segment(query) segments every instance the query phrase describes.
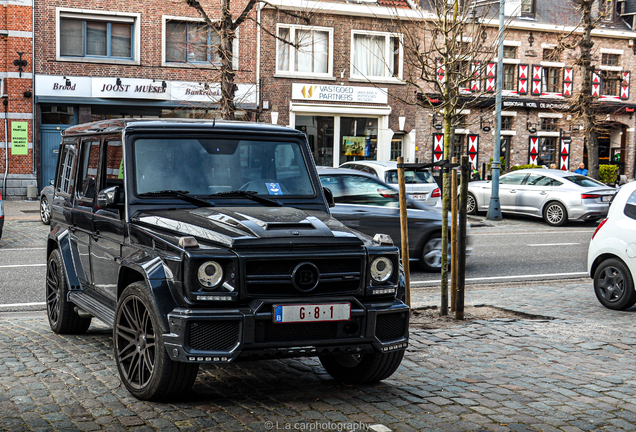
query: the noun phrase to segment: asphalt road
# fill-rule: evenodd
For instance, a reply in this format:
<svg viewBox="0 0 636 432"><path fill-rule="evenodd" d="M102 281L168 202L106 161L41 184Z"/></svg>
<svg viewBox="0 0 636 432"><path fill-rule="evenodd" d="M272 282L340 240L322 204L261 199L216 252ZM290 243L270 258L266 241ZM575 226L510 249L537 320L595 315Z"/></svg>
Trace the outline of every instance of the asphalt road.
<svg viewBox="0 0 636 432"><path fill-rule="evenodd" d="M525 282L542 280L585 278L588 245L597 223L570 223L562 227L554 228L547 226L541 219L507 216L503 221L479 223L471 230L473 251L467 262L466 276L468 284L492 284L498 282ZM45 310L45 239L49 228L35 222L24 223L10 222L11 229L5 229L5 236L0 242L0 312ZM412 288L436 287L441 283L439 274L419 272L413 264L411 275ZM26 240L17 241L11 236L19 234Z"/></svg>

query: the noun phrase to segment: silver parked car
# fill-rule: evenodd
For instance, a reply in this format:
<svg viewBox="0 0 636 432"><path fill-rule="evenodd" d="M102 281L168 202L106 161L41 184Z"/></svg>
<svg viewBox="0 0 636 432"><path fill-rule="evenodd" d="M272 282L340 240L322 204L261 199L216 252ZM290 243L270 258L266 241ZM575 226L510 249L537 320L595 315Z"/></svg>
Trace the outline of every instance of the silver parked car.
<svg viewBox="0 0 636 432"><path fill-rule="evenodd" d="M49 185L42 189L40 196L40 217L43 224L48 225L50 224L51 214L51 205L53 201L54 187L53 185Z"/></svg>
<svg viewBox="0 0 636 432"><path fill-rule="evenodd" d="M591 178L571 172L553 169L526 169L511 172L500 177L500 206L502 213L510 213L525 214L543 218L549 225L556 226L562 225L568 220L579 220L584 221L601 219L608 213L609 203L617 189L608 186ZM488 210L491 196L491 181L479 181L469 183L468 187L469 191L467 209L469 213Z"/></svg>
<svg viewBox="0 0 636 432"><path fill-rule="evenodd" d="M405 170L405 180L406 192L410 199L429 205L437 205L441 203L441 191L432 175L430 170L426 169L411 170ZM355 161L343 163L340 167L362 171L374 175L394 188L398 190L397 162L393 161L375 161L367 160L365 161Z"/></svg>

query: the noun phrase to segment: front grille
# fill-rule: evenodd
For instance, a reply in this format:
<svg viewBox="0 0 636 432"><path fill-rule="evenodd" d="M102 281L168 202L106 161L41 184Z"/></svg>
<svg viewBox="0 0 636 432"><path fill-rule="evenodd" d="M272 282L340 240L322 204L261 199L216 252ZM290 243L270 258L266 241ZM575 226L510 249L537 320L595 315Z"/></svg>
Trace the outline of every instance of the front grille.
<svg viewBox="0 0 636 432"><path fill-rule="evenodd" d="M195 350L212 351L228 351L235 347L239 340L240 322L235 320L233 321L199 321L189 322L188 329L190 347Z"/></svg>
<svg viewBox="0 0 636 432"><path fill-rule="evenodd" d="M377 315L376 322L376 335L380 341L384 342L403 338L408 328L408 312L401 312L399 313L390 313Z"/></svg>
<svg viewBox="0 0 636 432"><path fill-rule="evenodd" d="M297 266L304 262L310 262L316 266L320 274L320 281L314 289L306 293L312 295L325 295L337 293L353 293L360 289L362 278L362 257L332 257L326 258L304 257L288 259L250 259L245 261L246 289L248 295L261 296L295 296L305 292L297 290L292 283L292 273Z"/></svg>
<svg viewBox="0 0 636 432"><path fill-rule="evenodd" d="M353 317L350 321L302 323L277 324L269 321L260 321L257 323L255 341L257 343L284 342L296 342L305 343L309 341L316 341L355 338L361 335L363 324L363 317Z"/></svg>

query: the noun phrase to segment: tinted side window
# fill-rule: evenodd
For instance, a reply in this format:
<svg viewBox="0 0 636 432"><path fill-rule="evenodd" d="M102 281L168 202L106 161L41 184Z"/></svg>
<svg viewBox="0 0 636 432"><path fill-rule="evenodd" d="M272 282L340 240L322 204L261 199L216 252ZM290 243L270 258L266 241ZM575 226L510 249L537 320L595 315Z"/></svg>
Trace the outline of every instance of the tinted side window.
<svg viewBox="0 0 636 432"><path fill-rule="evenodd" d="M392 189L387 188L384 184L378 182L373 179L361 176L343 176L344 188L344 195L340 200L340 202L352 204L373 205L378 206L395 207L399 207L398 192Z"/></svg>
<svg viewBox="0 0 636 432"><path fill-rule="evenodd" d="M123 167L123 149L121 139L107 139L106 143L105 176L106 181L103 185L104 188L116 185L123 185L124 172Z"/></svg>
<svg viewBox="0 0 636 432"><path fill-rule="evenodd" d="M505 175L500 178L500 184L515 185L520 185L527 175L527 173L512 173Z"/></svg>
<svg viewBox="0 0 636 432"><path fill-rule="evenodd" d="M526 185L535 186L552 186L554 181L550 178L545 176L534 174L530 174L526 182Z"/></svg>
<svg viewBox="0 0 636 432"><path fill-rule="evenodd" d="M99 138L87 138L82 141L78 191L79 198L93 199L97 193L95 191L97 178L99 157Z"/></svg>
<svg viewBox="0 0 636 432"><path fill-rule="evenodd" d="M65 144L61 149L60 156L60 166L58 172L58 177L56 182L56 192L59 193L69 195L74 192L74 184L77 155L77 148L75 144Z"/></svg>
<svg viewBox="0 0 636 432"><path fill-rule="evenodd" d="M633 219L636 219L636 191L634 191L627 200L626 205L624 210L624 214L629 217Z"/></svg>

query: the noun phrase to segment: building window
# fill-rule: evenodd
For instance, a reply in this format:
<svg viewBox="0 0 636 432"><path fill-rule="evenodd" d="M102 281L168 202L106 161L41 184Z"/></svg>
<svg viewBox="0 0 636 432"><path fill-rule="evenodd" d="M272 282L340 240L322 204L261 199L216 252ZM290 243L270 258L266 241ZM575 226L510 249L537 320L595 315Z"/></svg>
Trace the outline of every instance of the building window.
<svg viewBox="0 0 636 432"><path fill-rule="evenodd" d="M393 34L369 33L354 33L352 39L352 69L351 73L352 77L378 79L402 78L402 48L399 35Z"/></svg>
<svg viewBox="0 0 636 432"><path fill-rule="evenodd" d="M282 73L296 73L322 75L332 76L332 61L333 29L324 28L293 26L278 26L278 33L279 39L277 42L277 72Z"/></svg>
<svg viewBox="0 0 636 432"><path fill-rule="evenodd" d="M602 71L602 77L601 94L607 96L620 96L620 87L622 79L621 72L617 71Z"/></svg>
<svg viewBox="0 0 636 432"><path fill-rule="evenodd" d="M516 74L518 66L515 64L503 64L503 90L516 90L517 86Z"/></svg>
<svg viewBox="0 0 636 432"><path fill-rule="evenodd" d="M516 59L517 57L517 47L515 46L504 46L503 57L503 58L508 59Z"/></svg>
<svg viewBox="0 0 636 432"><path fill-rule="evenodd" d="M521 3L521 11L522 15L527 15L534 14L534 0L522 0Z"/></svg>
<svg viewBox="0 0 636 432"><path fill-rule="evenodd" d="M543 72L542 93L560 93L562 85L562 68L544 67Z"/></svg>
<svg viewBox="0 0 636 432"><path fill-rule="evenodd" d="M60 57L74 57L116 59L132 59L134 55L133 48L133 41L135 28L134 17L121 17L111 18L91 15L91 19L82 19L80 14L62 14L60 15L59 32Z"/></svg>
<svg viewBox="0 0 636 432"><path fill-rule="evenodd" d="M501 119L501 130L513 130L514 126L514 116L502 116Z"/></svg>
<svg viewBox="0 0 636 432"><path fill-rule="evenodd" d="M468 122L467 115L463 114L457 114L454 120L456 130L457 129L466 129L468 126Z"/></svg>
<svg viewBox="0 0 636 432"><path fill-rule="evenodd" d="M557 148L557 137L541 137L539 144L539 155L537 159L537 165L544 165L549 166L554 163L556 165L558 161Z"/></svg>
<svg viewBox="0 0 636 432"><path fill-rule="evenodd" d="M556 49L551 49L545 48L547 49L543 49L543 60L546 61L555 62L560 61L560 51Z"/></svg>
<svg viewBox="0 0 636 432"><path fill-rule="evenodd" d="M544 131L557 131L558 127L558 118L549 118L543 117L545 118L541 118L541 130Z"/></svg>
<svg viewBox="0 0 636 432"><path fill-rule="evenodd" d="M609 66L618 66L619 64L619 54L602 53L602 65Z"/></svg>
<svg viewBox="0 0 636 432"><path fill-rule="evenodd" d="M217 32L204 23L198 22L188 22L171 20L166 22L166 32L165 36L166 46L166 51L165 62L170 63L220 63L220 57L218 51L220 43L220 38Z"/></svg>

